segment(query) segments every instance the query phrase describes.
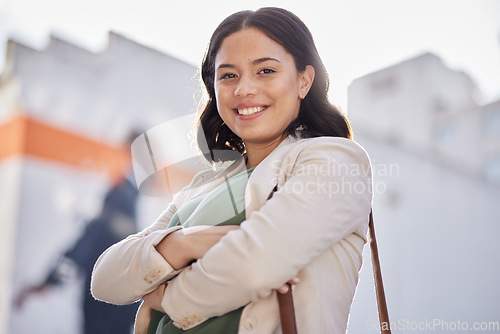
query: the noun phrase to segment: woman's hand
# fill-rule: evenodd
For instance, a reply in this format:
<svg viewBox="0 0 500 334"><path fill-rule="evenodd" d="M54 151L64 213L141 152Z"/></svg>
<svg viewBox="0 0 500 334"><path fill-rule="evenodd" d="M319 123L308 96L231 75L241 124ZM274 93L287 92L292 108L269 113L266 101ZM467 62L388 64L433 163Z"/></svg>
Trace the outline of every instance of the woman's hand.
<svg viewBox="0 0 500 334"><path fill-rule="evenodd" d="M239 228L239 225L226 225L224 226L195 226L182 229L174 232L166 236L155 248L175 270L181 269L191 262L200 258L228 232Z"/></svg>
<svg viewBox="0 0 500 334"><path fill-rule="evenodd" d="M155 290L146 295L142 298L144 302L149 308L165 313L165 312L161 304L165 290L168 284L169 283L165 282L157 287Z"/></svg>
<svg viewBox="0 0 500 334"><path fill-rule="evenodd" d="M147 334L150 321L151 320L152 310L144 301L139 307L137 311L134 326L134 334Z"/></svg>
<svg viewBox="0 0 500 334"><path fill-rule="evenodd" d="M299 278L295 276L286 283L280 287L277 291L282 294L286 294L290 288L288 284L293 285L295 285L299 283Z"/></svg>

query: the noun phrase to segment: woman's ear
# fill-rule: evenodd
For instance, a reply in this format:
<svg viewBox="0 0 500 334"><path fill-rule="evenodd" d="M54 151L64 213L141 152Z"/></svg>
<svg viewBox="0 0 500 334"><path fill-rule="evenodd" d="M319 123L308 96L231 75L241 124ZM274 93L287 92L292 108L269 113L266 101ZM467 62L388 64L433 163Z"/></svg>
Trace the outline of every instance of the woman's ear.
<svg viewBox="0 0 500 334"><path fill-rule="evenodd" d="M313 83L315 75L315 71L313 66L309 65L307 65L304 71L299 74L300 83L299 92L299 97L300 99L304 99L308 93Z"/></svg>

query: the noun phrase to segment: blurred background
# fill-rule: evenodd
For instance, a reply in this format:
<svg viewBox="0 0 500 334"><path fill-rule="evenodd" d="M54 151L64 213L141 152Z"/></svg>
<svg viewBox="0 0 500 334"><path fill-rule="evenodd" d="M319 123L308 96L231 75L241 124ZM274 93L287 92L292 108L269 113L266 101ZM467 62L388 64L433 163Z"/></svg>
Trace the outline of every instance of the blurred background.
<svg viewBox="0 0 500 334"><path fill-rule="evenodd" d="M500 333L499 203L500 195L500 1L494 0L346 1L221 1L217 2L149 0L125 1L0 0L0 227L0 334L43 333L85 333L98 333L97 325L109 334L135 310L95 310L88 293L88 272L96 256L109 244L152 223L170 199L138 195L130 165L130 138L169 120L195 112L201 96L198 69L212 31L227 16L238 10L280 5L296 13L310 27L331 79L330 97L351 119L356 138L371 155L375 187L374 214L388 304L394 333L457 332ZM349 333L377 333L377 315L368 247L349 323Z"/></svg>

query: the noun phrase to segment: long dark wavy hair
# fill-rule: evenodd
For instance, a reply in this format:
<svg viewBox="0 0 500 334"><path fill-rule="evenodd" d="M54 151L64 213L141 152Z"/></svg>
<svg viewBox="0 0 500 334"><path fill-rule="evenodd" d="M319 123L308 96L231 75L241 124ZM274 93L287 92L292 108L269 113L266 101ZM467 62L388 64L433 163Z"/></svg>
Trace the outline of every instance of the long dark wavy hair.
<svg viewBox="0 0 500 334"><path fill-rule="evenodd" d="M324 136L343 137L351 139L352 135L350 125L347 119L340 110L328 101L329 78L323 63L318 53L312 36L306 25L294 14L282 8L267 7L252 11L243 11L230 15L217 27L212 36L202 64L201 75L208 94L208 100L204 109L199 118L198 137L198 145L205 148L207 144L211 154L206 158L213 162L226 159L216 157L213 152L220 150L230 150L244 153L245 149L242 139L232 132L222 120L217 110L214 86L215 72L215 59L218 51L224 39L231 34L246 28L255 28L260 30L272 39L281 45L293 56L297 71L302 73L308 64L315 68L315 77L312 85L307 95L301 103L298 117L285 129L284 135L297 136L297 128L301 127L300 136L306 138Z"/></svg>

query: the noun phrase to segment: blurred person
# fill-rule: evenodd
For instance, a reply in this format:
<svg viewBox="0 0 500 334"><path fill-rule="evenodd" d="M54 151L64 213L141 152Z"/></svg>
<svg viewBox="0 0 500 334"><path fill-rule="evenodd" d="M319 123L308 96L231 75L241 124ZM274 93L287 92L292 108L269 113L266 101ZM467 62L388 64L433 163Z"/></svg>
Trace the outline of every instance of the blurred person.
<svg viewBox="0 0 500 334"><path fill-rule="evenodd" d="M49 272L44 280L38 284L27 287L18 294L15 301L15 306L20 309L28 299L34 295L47 291L51 288L62 285L73 276L76 267L77 274L85 277L85 281L82 287L83 291L82 309L83 317L83 334L122 334L131 333L136 312L139 304L134 304L123 306L118 306L95 300L90 293L90 283L92 270L95 262L101 253L107 248L130 234L138 231L136 219L136 206L138 195L136 187L128 177L122 177L107 192L104 198L102 209L98 216L89 221L79 238L60 258ZM129 137L135 139L135 133Z"/></svg>
<svg viewBox="0 0 500 334"><path fill-rule="evenodd" d="M91 284L92 294L98 299L120 305L143 301L136 319L136 333L257 333L262 334L281 333L276 293L286 293L292 283L298 333L345 333L351 305L358 281L372 200L370 161L364 149L352 140L350 124L344 115L328 101L328 76L307 27L296 15L281 8L262 8L256 11L242 11L229 16L215 29L200 70L209 99L199 117L198 140L200 147L207 143L210 153L205 156L214 166L197 174L189 185L176 195L164 213L149 227L111 246L96 261ZM233 162L222 163L226 157L225 152L236 152L240 157Z"/></svg>

